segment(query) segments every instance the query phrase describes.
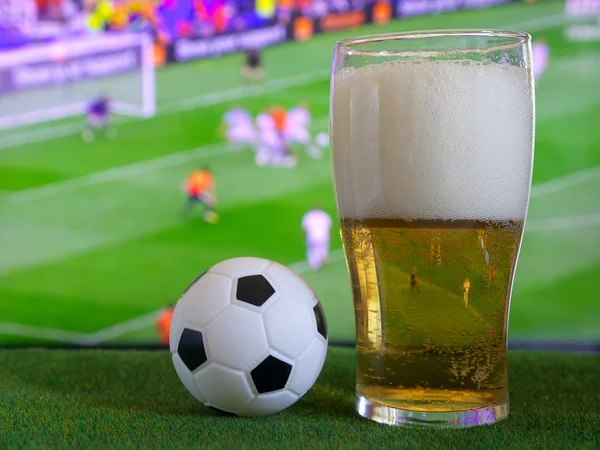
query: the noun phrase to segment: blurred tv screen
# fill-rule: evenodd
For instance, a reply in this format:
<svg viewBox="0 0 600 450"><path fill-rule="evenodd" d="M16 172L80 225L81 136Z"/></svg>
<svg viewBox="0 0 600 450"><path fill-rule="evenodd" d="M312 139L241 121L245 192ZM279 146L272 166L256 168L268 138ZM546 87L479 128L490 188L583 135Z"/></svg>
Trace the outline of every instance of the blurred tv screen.
<svg viewBox="0 0 600 450"><path fill-rule="evenodd" d="M348 37L405 30L458 28L524 30L533 36L533 60L536 73L536 156L529 214L513 291L509 336L516 340L598 342L600 309L596 293L600 270L599 207L596 194L600 181L600 1L405 0L0 0L0 345L61 344L87 345L167 342L169 311L190 283L214 263L237 256L258 256L288 265L309 282L323 303L333 342L352 342L355 336L352 291L338 234L328 135L329 87L334 41ZM263 118L275 122L300 110L307 114L300 133L280 160L264 159L257 142ZM306 213L318 208L333 219L329 248L322 264L311 264L302 223ZM199 204L188 204L189 177L209 169L217 194Z"/></svg>

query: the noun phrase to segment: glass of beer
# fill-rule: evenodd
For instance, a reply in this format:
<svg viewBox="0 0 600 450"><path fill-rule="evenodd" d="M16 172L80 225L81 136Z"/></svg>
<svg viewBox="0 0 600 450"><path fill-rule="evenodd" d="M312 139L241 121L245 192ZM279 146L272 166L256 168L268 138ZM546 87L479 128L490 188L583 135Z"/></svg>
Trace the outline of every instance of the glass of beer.
<svg viewBox="0 0 600 450"><path fill-rule="evenodd" d="M335 188L345 255L351 278L355 310L357 350L356 408L360 415L382 423L461 427L493 423L508 417L509 408L507 369L507 331L512 284L521 242L531 186L534 128L534 95L530 35L520 32L459 30L398 33L343 40L335 45L331 97L331 126Z"/></svg>

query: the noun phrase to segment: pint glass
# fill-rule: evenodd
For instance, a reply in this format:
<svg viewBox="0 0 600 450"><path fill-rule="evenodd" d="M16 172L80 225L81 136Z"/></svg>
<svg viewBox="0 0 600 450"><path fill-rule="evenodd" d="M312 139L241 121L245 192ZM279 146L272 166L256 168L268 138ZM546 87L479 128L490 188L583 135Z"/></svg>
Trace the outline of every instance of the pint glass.
<svg viewBox="0 0 600 450"><path fill-rule="evenodd" d="M384 423L462 427L496 422L508 416L507 332L511 290L523 232L531 184L534 124L534 93L529 34L518 32L457 30L402 33L343 40L335 45L331 97L331 127L336 198L347 265L350 273L355 307L357 350L356 407L360 415Z"/></svg>

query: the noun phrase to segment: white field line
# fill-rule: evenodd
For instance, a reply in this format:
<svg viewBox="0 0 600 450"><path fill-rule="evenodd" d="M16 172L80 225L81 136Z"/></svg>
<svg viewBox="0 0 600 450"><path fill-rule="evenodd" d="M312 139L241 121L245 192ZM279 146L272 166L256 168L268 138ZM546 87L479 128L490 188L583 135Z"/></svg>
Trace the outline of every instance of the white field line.
<svg viewBox="0 0 600 450"><path fill-rule="evenodd" d="M18 204L47 198L54 195L75 191L84 187L102 184L112 181L125 179L168 167L179 165L190 161L218 155L226 155L232 151L226 142L212 145L199 147L127 165L121 166L79 177L48 184L38 187L26 189L3 197L1 202L9 204ZM600 176L600 165L579 171L532 186L531 198L537 198L557 192L575 185L594 180ZM322 117L313 122L312 127L317 128L327 123L328 117Z"/></svg>
<svg viewBox="0 0 600 450"><path fill-rule="evenodd" d="M155 323L156 320L164 309L160 309L118 324L111 326L88 335L81 341L89 345L95 345L107 341L148 326Z"/></svg>
<svg viewBox="0 0 600 450"><path fill-rule="evenodd" d="M506 30L519 31L523 31L529 33L565 24L573 19L567 17L564 13L556 13L512 23L502 27Z"/></svg>
<svg viewBox="0 0 600 450"><path fill-rule="evenodd" d="M540 219L526 222L525 232L531 232L556 231L566 229L570 230L600 226L600 213L593 213L589 214L568 216L545 219Z"/></svg>
<svg viewBox="0 0 600 450"><path fill-rule="evenodd" d="M47 198L59 194L75 191L81 188L133 177L169 167L175 166L195 160L216 156L223 156L239 150L226 143L220 143L212 145L202 146L150 159L93 173L86 175L19 191L3 197L1 202L9 204L18 204ZM328 116L313 120L311 128L319 128L327 124Z"/></svg>
<svg viewBox="0 0 600 450"><path fill-rule="evenodd" d="M85 334L50 328L32 326L5 322L0 322L0 334L10 335L28 338L43 339L66 343L86 345L96 345L154 324L157 318L164 309L159 309L143 315L100 330L96 332ZM306 272L311 270L305 261L299 261L289 265L289 268L299 274ZM336 249L331 252L327 263L334 263L343 259L343 253L342 249Z"/></svg>
<svg viewBox="0 0 600 450"><path fill-rule="evenodd" d="M6 334L37 338L50 339L62 342L83 343L91 344L103 342L151 324L160 312L159 310L91 334L86 335L48 328L41 328L23 325L0 322L0 334ZM97 184L108 181L138 174L190 159L190 151L180 153L110 170L71 180L71 184L78 180L77 184L66 190L76 190L80 184L84 185ZM600 166L582 170L533 186L531 197L536 198L555 193L572 186L596 179L600 174ZM600 213L528 221L526 227L526 232L533 232L555 230L570 228L580 228L600 225ZM61 186L68 182L54 183L54 190L48 192L49 185L24 191L21 193L30 192L26 198L30 200L40 198L60 192L64 192L65 188L57 188L56 184ZM307 271L308 267L305 261L300 261L289 266L295 271L300 273ZM332 252L330 262L339 261L343 256L340 250ZM208 150L204 148L192 151ZM30 193L40 192L34 196ZM207 155L207 153L201 153L198 155ZM328 118L321 118L322 122Z"/></svg>
<svg viewBox="0 0 600 450"><path fill-rule="evenodd" d="M326 79L330 73L330 69L322 69L314 71L282 78L272 80L267 82L266 86L251 86L239 87L195 97L188 98L169 103L159 109L158 115L165 115L192 109L220 104L227 102L276 92L294 87L306 85L318 80Z"/></svg>
<svg viewBox="0 0 600 450"><path fill-rule="evenodd" d="M55 329L0 322L0 334L6 334L24 337L46 339L63 342L93 345L98 344L151 325L163 309L161 309L98 331L90 334L84 334ZM600 225L600 213L528 221L526 227L526 232L533 232L590 227ZM557 192L576 184L595 179L598 175L598 167L577 172L537 185L532 191L532 196L538 197ZM304 261L299 261L288 266L297 273L303 273L309 270L308 264ZM336 249L330 255L329 262L333 263L343 259L343 253L341 249Z"/></svg>
<svg viewBox="0 0 600 450"><path fill-rule="evenodd" d="M20 146L31 143L45 141L52 139L73 135L83 130L83 122L81 123L69 123L50 127L46 127L25 132L12 134L0 139L0 151Z"/></svg>
<svg viewBox="0 0 600 450"><path fill-rule="evenodd" d="M564 176L552 179L546 182L540 183L533 186L531 194L532 199L548 195L579 184L594 180L600 177L600 165L574 172Z"/></svg>
<svg viewBox="0 0 600 450"><path fill-rule="evenodd" d="M290 269L299 274L304 273L310 270L307 261L301 261L288 265ZM344 258L344 254L343 249L339 248L338 249L332 250L329 255L327 261L329 263L334 263L339 261Z"/></svg>
<svg viewBox="0 0 600 450"><path fill-rule="evenodd" d="M159 108L156 117L205 106L215 105L276 92L294 87L301 86L328 77L330 73L330 68L328 68L297 75L275 79L268 81L264 87L255 86L247 87L239 87L171 102ZM72 123L58 126L53 126L11 135L0 139L0 151L36 142L77 134L81 132L82 128L81 124ZM520 30L532 32L550 27L564 24L568 19L563 13L558 13L527 20L508 25L501 28ZM131 119L118 124L132 123Z"/></svg>
<svg viewBox="0 0 600 450"><path fill-rule="evenodd" d="M307 73L280 78L269 81L263 86L250 86L234 88L171 102L159 108L155 117L165 116L183 111L230 102L277 92L291 88L302 86L328 77L329 70L318 70ZM81 123L71 123L53 127L41 128L37 130L10 135L0 140L0 151L23 145L55 138L78 134L82 131L83 127ZM131 123L138 120L123 120L114 125L119 126ZM139 120L148 120L153 118L151 117Z"/></svg>
<svg viewBox="0 0 600 450"><path fill-rule="evenodd" d="M42 339L67 343L75 343L82 342L86 339L87 335L82 333L77 333L58 329L42 327L31 326L5 322L0 322L0 334L16 336L37 339Z"/></svg>
<svg viewBox="0 0 600 450"><path fill-rule="evenodd" d="M50 183L37 187L25 189L14 193L3 198L4 203L18 204L47 198L59 194L75 191L81 188L102 184L113 181L129 178L161 169L181 164L198 159L225 154L231 151L225 142L213 145L203 146L188 150L182 151L159 157L88 174L83 176L72 178L62 181Z"/></svg>

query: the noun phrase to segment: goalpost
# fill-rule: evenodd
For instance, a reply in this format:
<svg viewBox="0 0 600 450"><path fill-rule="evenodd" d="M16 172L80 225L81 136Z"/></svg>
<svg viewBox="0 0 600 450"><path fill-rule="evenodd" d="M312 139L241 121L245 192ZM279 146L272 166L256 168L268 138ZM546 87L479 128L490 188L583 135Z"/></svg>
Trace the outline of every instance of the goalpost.
<svg viewBox="0 0 600 450"><path fill-rule="evenodd" d="M96 34L70 38L66 40L29 46L24 48L0 52L0 130L73 116L85 114L87 105L96 97L104 95L110 99L111 111L125 115L147 117L154 115L156 111L153 48L150 36L143 34Z"/></svg>

